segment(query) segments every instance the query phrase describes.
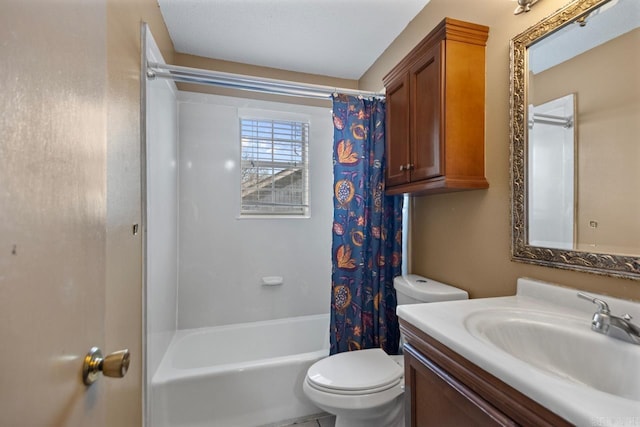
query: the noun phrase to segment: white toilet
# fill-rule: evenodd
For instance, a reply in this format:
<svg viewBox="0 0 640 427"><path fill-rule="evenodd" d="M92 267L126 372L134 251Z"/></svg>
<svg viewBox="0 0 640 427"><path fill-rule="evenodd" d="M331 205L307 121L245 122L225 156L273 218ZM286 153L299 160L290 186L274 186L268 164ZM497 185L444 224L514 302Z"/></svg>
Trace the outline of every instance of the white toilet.
<svg viewBox="0 0 640 427"><path fill-rule="evenodd" d="M302 388L306 395L314 404L328 413L336 415L336 427L404 427L404 373L402 356L390 356L380 349L369 349L336 354L318 361L309 368ZM469 299L466 291L416 275L398 276L394 281L398 305Z"/></svg>

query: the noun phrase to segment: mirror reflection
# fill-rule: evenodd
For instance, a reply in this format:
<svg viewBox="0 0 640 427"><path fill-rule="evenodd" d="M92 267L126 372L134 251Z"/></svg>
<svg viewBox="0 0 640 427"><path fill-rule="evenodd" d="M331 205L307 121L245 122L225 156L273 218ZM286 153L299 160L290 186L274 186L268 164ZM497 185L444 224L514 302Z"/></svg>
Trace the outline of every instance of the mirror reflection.
<svg viewBox="0 0 640 427"><path fill-rule="evenodd" d="M529 245L547 248L635 256L640 255L640 54L640 0L611 0L551 34L532 43L527 49L526 92L527 172L526 176L528 229L526 237Z"/></svg>

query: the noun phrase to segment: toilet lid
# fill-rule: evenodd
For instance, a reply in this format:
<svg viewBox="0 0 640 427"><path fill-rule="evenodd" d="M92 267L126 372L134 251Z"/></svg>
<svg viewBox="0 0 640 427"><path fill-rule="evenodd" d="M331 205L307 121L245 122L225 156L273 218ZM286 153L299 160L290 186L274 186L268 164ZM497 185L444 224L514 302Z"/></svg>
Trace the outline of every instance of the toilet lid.
<svg viewBox="0 0 640 427"><path fill-rule="evenodd" d="M323 388L340 391L359 391L383 388L390 384L396 383L403 376L403 369L380 348L341 353L331 356L317 362L309 368L307 375L308 379L313 385Z"/></svg>

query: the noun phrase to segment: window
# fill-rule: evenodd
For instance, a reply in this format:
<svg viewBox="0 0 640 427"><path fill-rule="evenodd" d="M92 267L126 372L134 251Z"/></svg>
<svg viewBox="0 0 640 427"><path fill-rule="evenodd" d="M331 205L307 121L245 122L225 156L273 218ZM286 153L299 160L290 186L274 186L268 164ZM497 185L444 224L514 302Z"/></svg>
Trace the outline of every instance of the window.
<svg viewBox="0 0 640 427"><path fill-rule="evenodd" d="M308 130L309 124L305 122L240 118L241 155L241 216L263 215L308 216Z"/></svg>

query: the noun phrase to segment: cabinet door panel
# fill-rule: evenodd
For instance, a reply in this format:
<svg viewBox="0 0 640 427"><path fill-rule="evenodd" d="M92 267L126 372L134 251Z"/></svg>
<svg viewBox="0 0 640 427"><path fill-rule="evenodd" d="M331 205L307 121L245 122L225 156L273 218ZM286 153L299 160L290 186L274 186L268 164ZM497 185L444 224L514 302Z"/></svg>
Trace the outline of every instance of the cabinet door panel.
<svg viewBox="0 0 640 427"><path fill-rule="evenodd" d="M463 426L468 427L507 426L517 426L514 422L474 392L407 344L404 348L405 368L406 398L405 405L409 408L408 415L411 427L450 427Z"/></svg>
<svg viewBox="0 0 640 427"><path fill-rule="evenodd" d="M409 163L409 78L406 73L388 86L386 90L386 148L385 152L386 160L386 186L392 186L402 184L409 181L409 173L405 168Z"/></svg>
<svg viewBox="0 0 640 427"><path fill-rule="evenodd" d="M412 165L411 176L412 181L427 179L444 175L444 149L443 145L444 137L444 128L442 123L443 99L444 82L442 80L443 72L442 68L443 42L435 44L410 70L411 100L411 161Z"/></svg>

